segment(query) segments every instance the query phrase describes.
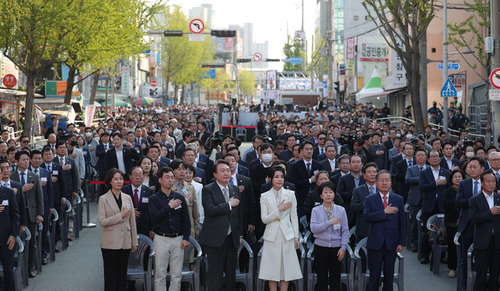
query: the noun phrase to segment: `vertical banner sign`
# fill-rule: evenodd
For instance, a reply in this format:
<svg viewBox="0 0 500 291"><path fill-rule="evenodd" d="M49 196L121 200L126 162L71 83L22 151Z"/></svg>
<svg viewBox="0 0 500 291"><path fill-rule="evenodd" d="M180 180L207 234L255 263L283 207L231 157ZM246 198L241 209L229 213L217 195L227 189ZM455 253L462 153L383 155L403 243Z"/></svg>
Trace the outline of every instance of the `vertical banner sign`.
<svg viewBox="0 0 500 291"><path fill-rule="evenodd" d="M43 112L38 108L36 108L35 113L33 127L33 134L38 135L42 134L41 129L40 119L42 118Z"/></svg>
<svg viewBox="0 0 500 291"><path fill-rule="evenodd" d="M231 37L226 37L225 40L225 50L232 50L233 46L233 38Z"/></svg>
<svg viewBox="0 0 500 291"><path fill-rule="evenodd" d="M271 70L273 71L267 71L266 74L266 80L267 86L265 87L269 90L273 89L277 89L277 79L276 81L277 75L277 71L275 70Z"/></svg>
<svg viewBox="0 0 500 291"><path fill-rule="evenodd" d="M353 37L346 39L346 47L345 45L346 51L346 60L354 60L355 58L355 38Z"/></svg>
<svg viewBox="0 0 500 291"><path fill-rule="evenodd" d="M364 88L364 77L362 76L358 76L357 79L357 89L360 90Z"/></svg>
<svg viewBox="0 0 500 291"><path fill-rule="evenodd" d="M393 88L396 88L405 87L407 83L406 75L406 71L402 63L402 61L398 54L393 49L392 54L392 66ZM405 50L404 44L400 42L398 38L396 38L397 40L397 46Z"/></svg>
<svg viewBox="0 0 500 291"><path fill-rule="evenodd" d="M85 117L84 122L86 127L90 127L92 124L93 118L95 114L96 108L96 106L92 105L90 105L85 108Z"/></svg>
<svg viewBox="0 0 500 291"><path fill-rule="evenodd" d="M130 67L128 66L122 66L121 71L121 93L127 95L130 93L129 87L130 77Z"/></svg>
<svg viewBox="0 0 500 291"><path fill-rule="evenodd" d="M324 83L323 92L323 97L328 97L328 75L324 74L326 75L323 75L323 85Z"/></svg>
<svg viewBox="0 0 500 291"><path fill-rule="evenodd" d="M340 75L339 78L339 92L343 92L345 88L344 89L345 85L344 87L345 81L345 77L344 75Z"/></svg>
<svg viewBox="0 0 500 291"><path fill-rule="evenodd" d="M346 75L350 76L355 75L355 61L353 60L349 60L345 63L347 63L346 68Z"/></svg>

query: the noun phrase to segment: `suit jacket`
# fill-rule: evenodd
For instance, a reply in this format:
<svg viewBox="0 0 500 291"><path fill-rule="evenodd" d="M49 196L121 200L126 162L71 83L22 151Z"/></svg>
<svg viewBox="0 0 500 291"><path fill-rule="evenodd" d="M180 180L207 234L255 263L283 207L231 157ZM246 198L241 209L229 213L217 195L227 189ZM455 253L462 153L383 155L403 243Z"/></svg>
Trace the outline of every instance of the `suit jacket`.
<svg viewBox="0 0 500 291"><path fill-rule="evenodd" d="M418 165L414 165L410 167L407 170L405 178L405 183L409 188L407 203L413 206L418 206L420 203L422 199L422 193L420 190L420 174L421 172ZM424 168L428 167L426 164Z"/></svg>
<svg viewBox="0 0 500 291"><path fill-rule="evenodd" d="M409 185L405 183L405 179L408 166L408 160L405 158L397 163L395 167L395 180L399 182L399 195L403 197L404 201L406 202L408 197L408 193L410 189ZM416 161L414 157L412 160L412 165L416 165Z"/></svg>
<svg viewBox="0 0 500 291"><path fill-rule="evenodd" d="M252 182L247 176L236 174L237 182L238 186L244 186L244 191L240 192L241 201L240 201L242 216L242 230L245 235L248 229L248 225L254 225L255 227L257 221L256 216L254 193Z"/></svg>
<svg viewBox="0 0 500 291"><path fill-rule="evenodd" d="M385 143L384 141L384 146L389 150L393 148L394 147L393 143L390 139L390 137Z"/></svg>
<svg viewBox="0 0 500 291"><path fill-rule="evenodd" d="M327 157L325 153L321 154L320 153L317 157L317 161L320 162L327 159Z"/></svg>
<svg viewBox="0 0 500 291"><path fill-rule="evenodd" d="M79 148L74 147L73 152L73 154L75 154L78 156L74 159L73 159L75 163L78 168L78 171L80 179L85 179L85 172L86 174L85 167L85 161L82 150L78 149Z"/></svg>
<svg viewBox="0 0 500 291"><path fill-rule="evenodd" d="M250 176L250 172L248 168L240 164L237 166L238 174L248 177Z"/></svg>
<svg viewBox="0 0 500 291"><path fill-rule="evenodd" d="M291 171L291 180L294 184L296 188L297 204L299 207L303 207L305 199L310 191L316 188L316 183L309 183L310 178L314 173L316 171L322 170L321 164L313 159L311 162L311 173L309 176L304 160L300 160L293 165Z"/></svg>
<svg viewBox="0 0 500 291"><path fill-rule="evenodd" d="M210 134L209 133L205 131L202 135L201 132L197 132L196 136L197 136L198 139L200 139L200 143L203 144L205 144L206 140L210 137Z"/></svg>
<svg viewBox="0 0 500 291"><path fill-rule="evenodd" d="M99 198L98 211L98 219L99 223L102 228L100 244L101 248L106 249L130 249L134 246L138 246L136 225L135 220L135 211L132 206L132 213L127 217L125 219L121 217L121 209L119 209L112 192L110 190ZM121 195L122 201L122 205L124 208L128 204L133 206L132 198L128 195L122 192Z"/></svg>
<svg viewBox="0 0 500 291"><path fill-rule="evenodd" d="M400 183L401 185L400 181L394 179L394 178L396 174L396 165L399 161L403 160L403 156L401 154L393 158L390 164L390 172L393 178L392 191L395 193L399 193Z"/></svg>
<svg viewBox="0 0 500 291"><path fill-rule="evenodd" d="M52 182L52 187L54 202L54 204L61 204L61 200L62 198L66 198L68 197L68 192L66 189L66 184L64 178L62 166L56 163L52 163L51 170L51 177L56 177L56 182ZM42 163L41 167L47 170L47 166L46 163ZM72 196L70 195L69 195L70 198Z"/></svg>
<svg viewBox="0 0 500 291"><path fill-rule="evenodd" d="M420 190L422 193L422 212L426 212L430 213L433 212L434 206L436 202L436 197L438 198L437 202L438 204L440 213L446 213L442 203L443 195L445 190L450 186L449 184L438 186L432 172L432 168L428 166L428 168L420 172ZM445 179L448 177L450 172L446 169L440 168L439 171L439 176L445 177Z"/></svg>
<svg viewBox="0 0 500 291"><path fill-rule="evenodd" d="M285 162L288 162L293 156L292 151L288 149L285 149L279 153L279 160L281 160Z"/></svg>
<svg viewBox="0 0 500 291"><path fill-rule="evenodd" d="M318 157L320 154L319 146L315 146L313 151L313 155L312 157L313 159L318 161ZM326 148L327 147L323 148L323 153L322 153L323 155L326 151Z"/></svg>
<svg viewBox="0 0 500 291"><path fill-rule="evenodd" d="M406 245L406 231L404 205L403 198L396 194L390 192L388 199L388 204L398 208L398 212L395 214L387 215L385 214L382 200L380 196L380 191L375 194L365 197L364 212L363 217L366 223L370 223L370 227L368 233L368 237L366 246L368 249L379 250L381 249L384 241L388 250L396 250L398 245Z"/></svg>
<svg viewBox="0 0 500 291"><path fill-rule="evenodd" d="M323 170L327 171L329 174L330 179L336 171L336 169L332 169L330 163L329 159L328 158L319 162L321 165ZM337 159L335 159L335 167L338 168L339 164Z"/></svg>
<svg viewBox="0 0 500 291"><path fill-rule="evenodd" d="M457 231L462 233L464 235L472 235L472 227L468 227L469 217L470 217L469 212L469 204L470 198L474 196L473 191L473 180L471 177L460 182L457 192L456 200L456 204L460 209L459 221L458 224ZM467 233L463 232L467 229Z"/></svg>
<svg viewBox="0 0 500 291"><path fill-rule="evenodd" d="M175 155L177 159L182 159L184 151L186 147L186 146L182 140L181 142L177 143L177 146L175 150Z"/></svg>
<svg viewBox="0 0 500 291"><path fill-rule="evenodd" d="M389 150L388 151L388 165L387 167L389 168L393 158L400 154L399 152L398 154L398 148L393 148Z"/></svg>
<svg viewBox="0 0 500 291"><path fill-rule="evenodd" d="M297 210L297 201L293 192L282 188L280 200L284 200L286 202L292 202L292 206L285 211L281 212L279 211L274 192L273 190L263 193L260 198L261 218L263 222L266 226L263 237L265 241L275 242L278 232L281 231L287 241L299 238L299 234Z"/></svg>
<svg viewBox="0 0 500 291"><path fill-rule="evenodd" d="M354 217L355 217L354 213L351 208L351 203L352 199L353 191L356 187L354 177L351 173L340 177L337 187L336 193L341 196L345 204L345 208L347 216L349 220L349 224L354 221ZM360 174L360 179L358 187L366 183L366 181L362 174Z"/></svg>
<svg viewBox="0 0 500 291"><path fill-rule="evenodd" d="M96 150L97 163L96 164L96 170L99 171L100 180L103 180L105 176L107 169L106 160L107 152L104 148L104 144L102 142L97 145ZM109 148L115 148L113 147L115 146L110 143L108 143Z"/></svg>
<svg viewBox="0 0 500 291"><path fill-rule="evenodd" d="M43 168L40 167L38 170L40 179L45 177L46 181L46 185L42 187L43 194L44 200L44 214L50 214L50 208L54 208L54 198L52 181L51 177L51 173L47 170ZM32 168L30 166L30 170L34 172Z"/></svg>
<svg viewBox="0 0 500 291"><path fill-rule="evenodd" d="M10 236L17 237L19 233L20 225L20 216L15 194L13 190L6 187L0 187L0 199L5 208L0 214L0 221L3 223L0 223L0 246L5 246Z"/></svg>
<svg viewBox="0 0 500 291"><path fill-rule="evenodd" d="M78 168L76 167L75 163L71 158L67 157L65 157L65 162L64 160L65 165L71 165L71 169L67 170L62 170L62 165L60 165L59 157L55 158L54 157L53 163L59 164L61 167L61 172L64 176L65 188L68 193L66 193L66 197L68 198L72 197L72 192L79 192L80 186L80 180L78 172ZM106 173L105 171L104 174Z"/></svg>
<svg viewBox="0 0 500 291"><path fill-rule="evenodd" d="M229 204L225 199L221 190L216 182L206 185L202 190L202 204L204 209L205 215L203 226L199 236L200 243L207 246L217 248L221 247L223 244L227 235L229 225L231 225L231 234L234 247L238 248L240 244L239 238L243 236L242 223L242 213L240 205L230 208ZM229 193L229 197L240 199L240 195L238 187L228 183Z"/></svg>
<svg viewBox="0 0 500 291"><path fill-rule="evenodd" d="M201 179L201 184L206 185L207 183L207 178L206 174L204 170L198 167L195 167L196 173L195 177L197 177Z"/></svg>
<svg viewBox="0 0 500 291"><path fill-rule="evenodd" d="M443 157L441 157L440 167L441 167L450 171L451 173L452 169L448 167L448 162L447 164L446 159L443 155ZM457 166L459 167L460 165L460 161L458 159L454 158L452 158L452 167Z"/></svg>
<svg viewBox="0 0 500 291"><path fill-rule="evenodd" d="M286 180L282 188L292 191L296 192L296 188L294 184L287 181ZM267 182L267 183L261 185L260 192L261 193L267 192L267 191L271 190L272 186L271 182Z"/></svg>
<svg viewBox="0 0 500 291"><path fill-rule="evenodd" d="M144 185L141 186L141 191L138 205L137 206L132 196L134 195L131 184L127 184L122 188L122 192L130 196L132 200L134 207L139 213L140 211L140 216L136 219L137 231L138 234L142 234L149 237L149 231L152 231L152 224L150 219L149 210L149 197L154 194L153 190L151 188Z"/></svg>
<svg viewBox="0 0 500 291"><path fill-rule="evenodd" d="M261 164L261 160L258 158L257 158L253 160L248 163L248 168L250 169L260 164Z"/></svg>
<svg viewBox="0 0 500 291"><path fill-rule="evenodd" d="M168 167L171 161L171 160L165 157L161 156L159 158L160 169L164 167Z"/></svg>
<svg viewBox="0 0 500 291"><path fill-rule="evenodd" d="M44 216L44 202L42 189L39 177L32 172L28 170L27 178L26 179L26 184L31 183L35 186L32 189L25 193L23 191L23 195L25 195L25 200L27 207L27 219L32 223L36 223L36 216L39 215ZM10 175L10 179L19 183L20 183L20 178L17 170Z"/></svg>
<svg viewBox="0 0 500 291"><path fill-rule="evenodd" d="M247 166L248 164L250 169L251 168L249 164L252 161L256 159L257 159L257 155L255 151L256 150L251 150L251 151L247 153L245 162L246 162Z"/></svg>
<svg viewBox="0 0 500 291"><path fill-rule="evenodd" d="M370 224L365 221L363 217L364 207L364 202L366 197L370 195L368 185L364 184L359 186L354 189L351 202L351 211L354 213L356 221L356 235L358 240L368 236L368 232ZM374 185L375 189L377 187Z"/></svg>
<svg viewBox="0 0 500 291"><path fill-rule="evenodd" d="M494 235L496 248L500 249L500 215L492 215L491 210L485 197L483 191L481 193L470 198L469 212L470 216L469 221L475 226L473 240L474 249L478 249L482 250L487 249L491 239L491 236ZM493 192L494 198L494 205L499 206L500 208L500 194ZM494 234L491 233L493 229Z"/></svg>
<svg viewBox="0 0 500 291"><path fill-rule="evenodd" d="M19 222L20 226L26 226L27 224L27 211L26 213L27 208L23 194L21 184L16 182L12 180L10 180L10 188L14 191L19 211Z"/></svg>
<svg viewBox="0 0 500 291"><path fill-rule="evenodd" d="M122 146L124 164L125 168L125 174L130 174L130 171L132 167L132 159L138 160L139 159L139 155L135 150L131 150L131 149L125 146ZM116 152L116 148L111 148L106 155L107 164L107 168L106 173L109 169L114 168L118 168L118 164Z"/></svg>

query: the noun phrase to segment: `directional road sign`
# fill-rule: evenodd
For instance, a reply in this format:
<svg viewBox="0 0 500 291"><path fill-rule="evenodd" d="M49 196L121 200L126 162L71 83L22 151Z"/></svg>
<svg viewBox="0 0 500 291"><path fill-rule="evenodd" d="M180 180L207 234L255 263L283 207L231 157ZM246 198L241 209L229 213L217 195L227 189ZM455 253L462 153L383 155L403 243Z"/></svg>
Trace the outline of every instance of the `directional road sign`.
<svg viewBox="0 0 500 291"><path fill-rule="evenodd" d="M448 78L441 90L440 95L442 97L457 97L457 91L450 79Z"/></svg>
<svg viewBox="0 0 500 291"><path fill-rule="evenodd" d="M258 52L254 54L253 57L254 61L258 62L262 60L262 54Z"/></svg>
<svg viewBox="0 0 500 291"><path fill-rule="evenodd" d="M500 68L496 68L498 69L493 70L490 75L490 83L494 88L499 89L500 89Z"/></svg>
<svg viewBox="0 0 500 291"><path fill-rule="evenodd" d="M198 19L194 19L190 22L189 27L190 31L195 34L199 34L199 33L203 32L204 28L204 23L202 20Z"/></svg>
<svg viewBox="0 0 500 291"><path fill-rule="evenodd" d="M291 57L290 60L290 64L295 65L301 65L302 63L302 57Z"/></svg>
<svg viewBox="0 0 500 291"><path fill-rule="evenodd" d="M458 70L460 69L460 65L457 63L449 63L448 66L448 70ZM438 63L438 70L441 71L443 70L443 63Z"/></svg>

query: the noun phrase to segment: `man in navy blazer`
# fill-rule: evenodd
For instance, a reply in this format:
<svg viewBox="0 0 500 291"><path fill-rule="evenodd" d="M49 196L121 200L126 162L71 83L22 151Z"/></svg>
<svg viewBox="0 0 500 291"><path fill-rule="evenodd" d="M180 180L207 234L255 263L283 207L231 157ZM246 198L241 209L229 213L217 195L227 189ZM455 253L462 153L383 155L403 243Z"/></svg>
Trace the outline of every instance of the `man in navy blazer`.
<svg viewBox="0 0 500 291"><path fill-rule="evenodd" d="M399 190L398 194L403 197L406 204L409 190L409 186L404 182L407 170L408 167L413 166L416 162L414 156L414 146L410 143L406 143L403 148L405 156L401 161L397 162L394 168L394 172L395 176L394 178L395 182L399 184Z"/></svg>
<svg viewBox="0 0 500 291"><path fill-rule="evenodd" d="M149 197L154 194L152 189L142 184L144 180L144 170L137 166L136 166L131 169L131 173L129 176L131 183L124 186L121 191L127 194L131 197L133 202L136 216L137 232L138 234L142 234L152 239L154 234L152 230L152 225L150 220L149 209ZM137 191L137 199L135 196L136 189Z"/></svg>
<svg viewBox="0 0 500 291"><path fill-rule="evenodd" d="M445 142L443 145L443 157L441 158L440 167L441 167L450 171L452 171L454 167L459 167L461 162L457 159L452 157L453 155L453 145L449 142Z"/></svg>
<svg viewBox="0 0 500 291"><path fill-rule="evenodd" d="M109 133L107 132L103 132L100 137L100 143L97 145L96 150L96 156L98 159L96 165L96 169L99 173L99 179L100 181L104 181L104 176L105 178L107 168L106 163L107 160L106 157L107 152L112 148L114 148L113 144L109 142ZM104 188L106 187L102 187L100 188Z"/></svg>
<svg viewBox="0 0 500 291"><path fill-rule="evenodd" d="M3 267L3 277L4 285L3 290L14 290L14 252L15 238L18 236L20 227L19 211L14 191L6 187L0 187L0 221L3 223L0 223L0 261ZM3 171L10 171L7 169L0 169Z"/></svg>
<svg viewBox="0 0 500 291"><path fill-rule="evenodd" d="M390 189L392 185L390 172L386 170L381 170L375 177L378 193L370 195L365 198L363 219L370 224L366 245L369 270L370 270L369 287L369 291L379 291L379 286L380 276L383 268L384 274L394 274L394 267L397 253L402 251L403 247L406 243L406 229L403 197L391 192ZM383 290L393 291L393 276L385 275L383 281Z"/></svg>
<svg viewBox="0 0 500 291"><path fill-rule="evenodd" d="M484 160L477 157L472 157L469 162L469 174L470 178L464 180L459 183L456 199L456 204L460 209L459 222L458 220L457 232L461 233L461 244L462 254L461 258L462 284L463 289L466 289L467 283L467 252L473 241L473 233L474 227L469 221L469 204L470 198L479 193L482 189L480 181L480 176L484 169Z"/></svg>
<svg viewBox="0 0 500 291"><path fill-rule="evenodd" d="M365 179L366 183L355 188L353 192L351 204L351 211L354 213L356 221L356 241L358 242L364 238L367 237L370 224L365 221L363 217L364 205L364 201L367 196L371 194L375 194L377 190L375 183L375 179L378 169L376 163L372 162L366 164L363 168L362 172Z"/></svg>
<svg viewBox="0 0 500 291"><path fill-rule="evenodd" d="M402 149L401 153L393 158L390 164L390 172L393 178L396 176L396 164L405 158L405 155L403 150ZM392 192L397 193L399 193L400 183L398 180L397 182L394 178L392 188ZM401 143L403 147L406 143Z"/></svg>
<svg viewBox="0 0 500 291"><path fill-rule="evenodd" d="M482 186L482 192L472 197L471 196L469 209L470 215L470 222L475 225L474 236L474 254L476 261L476 270L477 274L474 286L474 290L498 290L499 286L499 280L498 280L500 268L499 262L500 258L500 195L495 191L496 185L496 176L491 169L483 172L480 177ZM491 278L496 278L487 280L488 271Z"/></svg>
<svg viewBox="0 0 500 291"><path fill-rule="evenodd" d="M238 164L236 170L239 175L242 175L248 177L250 176L250 172L248 168L244 166L243 166L240 164Z"/></svg>
<svg viewBox="0 0 500 291"><path fill-rule="evenodd" d="M106 157L107 165L106 172L112 168L117 168L121 170L127 175L129 174L132 167L132 160L139 160L140 157L136 150L132 150L133 146L130 142L126 142L126 144L123 144L123 136L119 133L114 133L112 136L113 143L115 147L111 149L107 152Z"/></svg>
<svg viewBox="0 0 500 291"><path fill-rule="evenodd" d="M353 192L355 188L366 183L365 179L361 171L363 167L362 157L354 154L351 158L351 173L340 177L337 187L336 193L341 196L345 204L344 209L345 207L346 212L349 222L349 227L352 228L356 222L354 213L351 209L351 203Z"/></svg>
<svg viewBox="0 0 500 291"><path fill-rule="evenodd" d="M407 202L410 206L411 228L411 234L412 252L418 252L418 226L416 221L416 217L421 208L422 194L420 190L420 173L428 167L426 163L428 158L426 151L422 149L417 149L415 154L415 158L416 164L408 168L406 173L405 180L405 184L409 186L409 189Z"/></svg>
<svg viewBox="0 0 500 291"><path fill-rule="evenodd" d="M422 213L421 217L423 225L426 226L427 221L432 215L445 212L442 202L444 192L449 186L447 181L450 171L444 169L439 166L440 162L440 157L439 152L432 150L429 154L428 160L430 167L420 172L420 190L422 193ZM420 263L425 264L429 262L429 256L431 252L431 248L428 242L428 236L426 227L421 230L424 232L421 244L421 255L422 257Z"/></svg>
<svg viewBox="0 0 500 291"><path fill-rule="evenodd" d="M338 161L336 158L337 152L334 145L327 145L326 148L325 156L326 158L320 161L319 161L322 166L323 170L327 171L329 173L329 177L332 177L334 172L339 168Z"/></svg>

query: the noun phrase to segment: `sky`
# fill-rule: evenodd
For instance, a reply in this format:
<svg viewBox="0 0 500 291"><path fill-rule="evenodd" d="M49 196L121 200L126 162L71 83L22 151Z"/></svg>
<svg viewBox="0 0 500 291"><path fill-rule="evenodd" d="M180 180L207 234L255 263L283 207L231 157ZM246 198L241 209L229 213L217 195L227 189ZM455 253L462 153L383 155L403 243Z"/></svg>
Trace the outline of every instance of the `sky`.
<svg viewBox="0 0 500 291"><path fill-rule="evenodd" d="M269 45L269 58L277 59L275 58L284 59L282 49L287 39L287 25L288 27L288 33L293 36L295 31L301 29L302 21L302 1L304 2L304 28L308 42L309 48L314 30L316 0L256 0L251 1L233 0L169 0L166 5L180 5L183 9L185 13L189 16L189 9L193 7L199 7L203 4L212 4L215 15L214 28L222 29L231 24L237 24L241 26L245 23L253 23L254 32L253 37L254 42L263 42L268 41ZM281 70L283 63L269 63L269 68L274 69Z"/></svg>

